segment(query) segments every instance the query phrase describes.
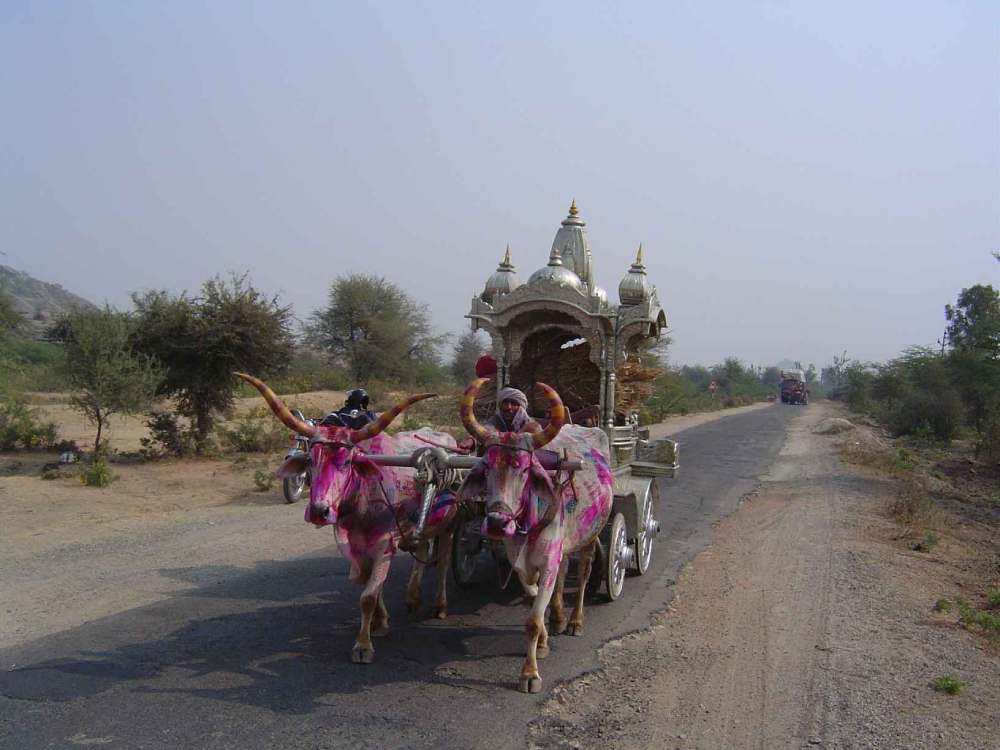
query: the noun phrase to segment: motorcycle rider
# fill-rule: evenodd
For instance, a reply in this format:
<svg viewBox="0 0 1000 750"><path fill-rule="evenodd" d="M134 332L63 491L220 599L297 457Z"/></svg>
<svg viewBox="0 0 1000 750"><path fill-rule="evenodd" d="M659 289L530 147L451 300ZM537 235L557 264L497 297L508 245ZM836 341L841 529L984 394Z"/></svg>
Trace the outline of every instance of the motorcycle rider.
<svg viewBox="0 0 1000 750"><path fill-rule="evenodd" d="M366 390L362 388L356 388L348 392L343 408L331 413L322 420L321 424L348 427L357 431L376 419L375 413L369 409L370 398Z"/></svg>

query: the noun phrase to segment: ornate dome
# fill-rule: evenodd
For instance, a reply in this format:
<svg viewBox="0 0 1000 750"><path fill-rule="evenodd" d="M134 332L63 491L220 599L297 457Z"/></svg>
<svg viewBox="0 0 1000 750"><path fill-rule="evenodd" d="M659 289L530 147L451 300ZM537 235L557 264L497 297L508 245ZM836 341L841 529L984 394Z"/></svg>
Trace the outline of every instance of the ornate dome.
<svg viewBox="0 0 1000 750"><path fill-rule="evenodd" d="M510 261L510 250L508 244L504 257L493 274L488 278L483 292L480 296L483 300L492 304L501 296L509 293L521 285L516 276L514 267Z"/></svg>
<svg viewBox="0 0 1000 750"><path fill-rule="evenodd" d="M574 199L569 209L568 216L561 223L552 244L552 250L559 252L565 266L576 274L589 290L594 287L592 272L592 257L588 237L585 228L586 224L580 217Z"/></svg>
<svg viewBox="0 0 1000 750"><path fill-rule="evenodd" d="M621 305L637 305L651 298L654 290L648 279L642 260L642 245L640 244L635 261L619 284L619 298Z"/></svg>
<svg viewBox="0 0 1000 750"><path fill-rule="evenodd" d="M585 286L578 275L564 266L558 250L553 246L548 265L534 272L527 282L529 286L550 286L570 288L582 294L586 294Z"/></svg>

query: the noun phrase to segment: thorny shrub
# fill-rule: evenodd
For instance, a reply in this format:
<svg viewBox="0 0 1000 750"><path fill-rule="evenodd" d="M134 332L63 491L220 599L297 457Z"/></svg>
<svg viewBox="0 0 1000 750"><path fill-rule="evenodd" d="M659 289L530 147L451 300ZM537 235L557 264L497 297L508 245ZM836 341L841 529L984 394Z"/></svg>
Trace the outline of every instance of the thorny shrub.
<svg viewBox="0 0 1000 750"><path fill-rule="evenodd" d="M108 486L119 477L112 473L111 468L106 459L102 456L98 456L96 459L82 469L80 477L82 483L87 486L98 487L102 488Z"/></svg>
<svg viewBox="0 0 1000 750"><path fill-rule="evenodd" d="M36 412L21 401L11 397L0 398L0 450L8 451L18 448L46 448L56 442L56 427L53 423L39 421Z"/></svg>
<svg viewBox="0 0 1000 750"><path fill-rule="evenodd" d="M269 408L257 407L239 418L233 427L219 426L218 431L224 446L238 453L271 452L279 449L287 445L289 438L288 428L277 422Z"/></svg>
<svg viewBox="0 0 1000 750"><path fill-rule="evenodd" d="M141 439L142 453L147 457L152 457L160 455L185 456L193 454L195 450L195 436L190 430L186 430L182 427L176 414L168 412L154 411L149 413L146 423L150 433L149 437Z"/></svg>

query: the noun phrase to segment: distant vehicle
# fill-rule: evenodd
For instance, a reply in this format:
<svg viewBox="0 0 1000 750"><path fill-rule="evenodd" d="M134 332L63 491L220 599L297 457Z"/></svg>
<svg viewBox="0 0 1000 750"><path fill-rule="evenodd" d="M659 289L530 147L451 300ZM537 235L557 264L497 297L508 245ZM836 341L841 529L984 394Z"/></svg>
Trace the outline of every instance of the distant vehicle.
<svg viewBox="0 0 1000 750"><path fill-rule="evenodd" d="M804 405L808 404L809 391L806 384L804 371L800 369L790 369L781 372L780 395L781 402L787 404L799 404Z"/></svg>

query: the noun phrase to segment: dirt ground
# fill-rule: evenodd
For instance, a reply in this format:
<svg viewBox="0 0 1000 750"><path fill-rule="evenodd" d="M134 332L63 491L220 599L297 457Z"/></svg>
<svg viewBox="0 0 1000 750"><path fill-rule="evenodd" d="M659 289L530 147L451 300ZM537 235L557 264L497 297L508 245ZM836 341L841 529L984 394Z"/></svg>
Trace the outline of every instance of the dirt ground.
<svg viewBox="0 0 1000 750"><path fill-rule="evenodd" d="M901 540L900 526L885 512L895 492L892 483L870 472L846 466L838 457L836 441L856 440L855 431L841 437L813 434L819 420L842 413L830 403L810 405L792 424L779 459L756 493L746 498L739 511L718 525L712 545L688 566L677 583L674 603L646 630L607 645L601 653L602 669L558 688L531 732L532 748L1000 748L1000 658L987 641L958 627L954 617L933 613L938 598L967 590L982 581L976 536L984 531L959 524L942 530L942 544L929 554L912 551ZM932 690L932 681L947 674L957 676L967 687L954 696Z"/></svg>

